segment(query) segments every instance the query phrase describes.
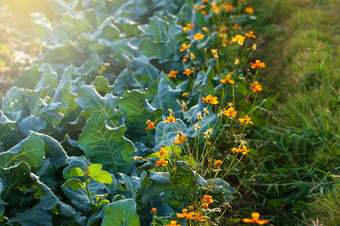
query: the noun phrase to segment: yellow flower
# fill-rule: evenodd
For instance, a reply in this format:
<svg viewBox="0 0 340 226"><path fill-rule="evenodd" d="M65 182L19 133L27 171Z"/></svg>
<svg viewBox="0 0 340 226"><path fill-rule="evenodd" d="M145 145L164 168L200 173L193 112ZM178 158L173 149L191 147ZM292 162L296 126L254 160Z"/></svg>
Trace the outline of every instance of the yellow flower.
<svg viewBox="0 0 340 226"><path fill-rule="evenodd" d="M205 35L200 33L196 33L194 36L195 41L196 40L200 40L204 38L205 36Z"/></svg>
<svg viewBox="0 0 340 226"><path fill-rule="evenodd" d="M217 7L217 3L215 2L211 3L211 4L213 11L214 14L218 14L220 11L219 7Z"/></svg>
<svg viewBox="0 0 340 226"><path fill-rule="evenodd" d="M245 36L239 35L234 36L236 37L232 37L231 41L237 43L242 46L244 42L245 38Z"/></svg>
<svg viewBox="0 0 340 226"><path fill-rule="evenodd" d="M176 121L175 117L171 116L167 116L167 120L165 120L165 122L172 123Z"/></svg>
<svg viewBox="0 0 340 226"><path fill-rule="evenodd" d="M196 24L187 24L187 26L185 27L183 27L183 31L189 31L196 26L194 25Z"/></svg>
<svg viewBox="0 0 340 226"><path fill-rule="evenodd" d="M254 14L254 11L253 7L250 6L245 8L245 13L250 14Z"/></svg>
<svg viewBox="0 0 340 226"><path fill-rule="evenodd" d="M252 215L252 219L246 218L243 219L242 222L247 223L255 223L261 225L265 224L269 222L269 220L259 220L260 214L257 212L253 212Z"/></svg>
<svg viewBox="0 0 340 226"><path fill-rule="evenodd" d="M180 52L182 52L188 49L191 45L191 44L186 45L184 42L182 45L182 49L181 47Z"/></svg>
<svg viewBox="0 0 340 226"><path fill-rule="evenodd" d="M216 99L219 97L214 96L216 97L212 97L211 95L209 95L205 97L202 97L203 103L204 103L208 102L206 103L211 103L212 105L219 104L219 101Z"/></svg>
<svg viewBox="0 0 340 226"><path fill-rule="evenodd" d="M243 117L245 118L240 118L238 119L240 123L241 123L244 124L242 123L249 124L247 123L254 124L251 120L251 117L247 115L245 116Z"/></svg>
<svg viewBox="0 0 340 226"><path fill-rule="evenodd" d="M179 223L178 225L176 220L174 220L170 222L170 224L165 225L167 226L181 226Z"/></svg>
<svg viewBox="0 0 340 226"><path fill-rule="evenodd" d="M169 155L169 151L163 148L161 148L156 154L156 155L161 156L165 156Z"/></svg>
<svg viewBox="0 0 340 226"><path fill-rule="evenodd" d="M229 107L231 108L226 109L228 110L224 109L223 110L222 114L229 117L235 117L237 113L233 107Z"/></svg>
<svg viewBox="0 0 340 226"><path fill-rule="evenodd" d="M169 78L176 78L178 71L177 70L175 71L176 70L171 70L169 74L168 75Z"/></svg>
<svg viewBox="0 0 340 226"><path fill-rule="evenodd" d="M237 58L235 58L235 62L234 60L235 65L239 64L240 60Z"/></svg>
<svg viewBox="0 0 340 226"><path fill-rule="evenodd" d="M219 50L216 49L212 49L211 51L215 59L218 59L219 58L218 55L217 51Z"/></svg>
<svg viewBox="0 0 340 226"><path fill-rule="evenodd" d="M222 83L230 82L228 83L232 84L234 83L234 80L232 80L230 74L225 76L227 77L225 79L221 78L223 79L220 79L221 84Z"/></svg>

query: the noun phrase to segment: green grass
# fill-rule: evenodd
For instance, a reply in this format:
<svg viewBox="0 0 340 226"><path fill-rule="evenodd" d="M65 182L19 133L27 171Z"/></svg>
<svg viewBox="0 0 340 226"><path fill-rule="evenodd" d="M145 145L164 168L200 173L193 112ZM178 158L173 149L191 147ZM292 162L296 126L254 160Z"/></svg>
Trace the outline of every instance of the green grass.
<svg viewBox="0 0 340 226"><path fill-rule="evenodd" d="M315 225L319 222L319 225L330 225L335 226L340 225L340 185L339 180L333 190L325 194L318 197L315 197L315 202L309 207L310 213L310 222Z"/></svg>
<svg viewBox="0 0 340 226"><path fill-rule="evenodd" d="M257 8L259 16L257 33L264 33L260 40L260 51L256 57L265 61L267 65L262 80L268 91L262 95L275 95L279 93L278 100L270 112L266 110L261 112L266 121L253 130L253 144L258 152L258 156L244 164L242 170L248 172L241 193L253 194L245 202L254 209L259 209L277 225L294 225L308 223L308 215L311 210L308 206L316 197L334 189L334 175L338 175L340 170L340 106L340 72L339 41L340 27L339 22L340 0L325 0L321 1L303 0L269 1L257 1ZM322 208L328 212L329 206L320 207L318 219L322 218ZM331 193L339 199L339 191Z"/></svg>

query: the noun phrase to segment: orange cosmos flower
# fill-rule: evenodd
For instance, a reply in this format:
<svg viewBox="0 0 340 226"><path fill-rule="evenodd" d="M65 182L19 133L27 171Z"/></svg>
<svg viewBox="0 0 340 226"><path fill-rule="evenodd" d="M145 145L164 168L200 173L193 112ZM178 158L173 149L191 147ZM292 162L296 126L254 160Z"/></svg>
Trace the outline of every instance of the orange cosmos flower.
<svg viewBox="0 0 340 226"><path fill-rule="evenodd" d="M182 45L182 49L181 47L180 52L182 52L188 49L191 45L191 44L186 45L184 42Z"/></svg>
<svg viewBox="0 0 340 226"><path fill-rule="evenodd" d="M184 218L189 219L190 217L191 216L187 214L187 209L182 209L182 214L178 213L176 214L177 216L177 218Z"/></svg>
<svg viewBox="0 0 340 226"><path fill-rule="evenodd" d="M226 31L230 29L224 25L223 25L219 27L218 32Z"/></svg>
<svg viewBox="0 0 340 226"><path fill-rule="evenodd" d="M146 123L147 125L148 123L148 127L144 128L147 129L153 129L155 125L155 124L157 121L157 120L152 123L151 120L147 120Z"/></svg>
<svg viewBox="0 0 340 226"><path fill-rule="evenodd" d="M187 24L187 26L185 27L183 27L183 31L189 31L196 26L194 25L196 24Z"/></svg>
<svg viewBox="0 0 340 226"><path fill-rule="evenodd" d="M183 74L188 75L192 74L193 72L194 74L194 71L188 68L183 72Z"/></svg>
<svg viewBox="0 0 340 226"><path fill-rule="evenodd" d="M247 223L257 223L257 224L261 225L265 224L269 222L269 220L259 220L260 214L257 212L253 212L252 215L252 219L246 218L243 219L242 222Z"/></svg>
<svg viewBox="0 0 340 226"><path fill-rule="evenodd" d="M169 151L163 148L161 148L156 154L156 155L161 156L167 156L169 153Z"/></svg>
<svg viewBox="0 0 340 226"><path fill-rule="evenodd" d="M193 211L189 213L190 219L197 220L199 220L203 222L206 220L202 217L204 216L201 216L197 213Z"/></svg>
<svg viewBox="0 0 340 226"><path fill-rule="evenodd" d="M201 207L202 205L202 208L206 209L209 208L209 204L207 203L202 203Z"/></svg>
<svg viewBox="0 0 340 226"><path fill-rule="evenodd" d="M218 102L216 95L215 97L213 97L210 95L209 95L205 97L202 97L203 103L207 103L205 102L209 103L213 104L211 105L219 104L219 100Z"/></svg>
<svg viewBox="0 0 340 226"><path fill-rule="evenodd" d="M164 166L168 164L168 161L165 161L164 158L160 158L159 162L157 159L156 161L156 165L159 166Z"/></svg>
<svg viewBox="0 0 340 226"><path fill-rule="evenodd" d="M258 81L255 81L254 84L250 83L251 86L255 88L252 88L252 90L255 94L255 92L259 92L262 91L263 87L262 89L262 85L259 84Z"/></svg>
<svg viewBox="0 0 340 226"><path fill-rule="evenodd" d="M154 215L157 214L157 209L153 207L150 212L150 213Z"/></svg>
<svg viewBox="0 0 340 226"><path fill-rule="evenodd" d="M194 7L197 11L201 10L206 7L205 5L201 5L201 6L194 5Z"/></svg>
<svg viewBox="0 0 340 226"><path fill-rule="evenodd" d="M233 8L234 7L230 4L225 4L227 5L223 5L224 10L231 11Z"/></svg>
<svg viewBox="0 0 340 226"><path fill-rule="evenodd" d="M185 140L188 140L188 137L185 137L182 132L178 132L177 139L174 140L174 143L177 144L183 144Z"/></svg>
<svg viewBox="0 0 340 226"><path fill-rule="evenodd" d="M251 63L251 68L255 69L256 68L265 68L265 63L260 61L261 60L256 60L255 63Z"/></svg>
<svg viewBox="0 0 340 226"><path fill-rule="evenodd" d="M231 28L236 29L241 29L243 27L241 26L237 24L236 24Z"/></svg>
<svg viewBox="0 0 340 226"><path fill-rule="evenodd" d="M212 196L208 195L203 195L203 199L201 200L206 201L206 203L210 204L214 202L212 198Z"/></svg>
<svg viewBox="0 0 340 226"><path fill-rule="evenodd" d="M244 155L249 153L249 151L245 145L241 144L239 148L233 147L235 148L231 148L232 153L242 153Z"/></svg>
<svg viewBox="0 0 340 226"><path fill-rule="evenodd" d="M243 117L245 118L240 118L238 119L240 123L241 123L244 124L242 123L249 124L247 123L254 124L251 120L251 117L247 115L245 116Z"/></svg>
<svg viewBox="0 0 340 226"><path fill-rule="evenodd" d="M214 164L217 165L222 165L223 163L223 161L219 160L215 160Z"/></svg>
<svg viewBox="0 0 340 226"><path fill-rule="evenodd" d="M229 117L235 117L237 113L233 107L229 107L231 108L226 109L228 110L224 109L223 110L222 114Z"/></svg>
<svg viewBox="0 0 340 226"><path fill-rule="evenodd" d="M234 82L234 80L232 80L230 74L225 76L227 77L224 79L220 79L220 82L223 83L229 82L231 84L235 83Z"/></svg>
<svg viewBox="0 0 340 226"><path fill-rule="evenodd" d="M196 40L200 40L204 38L205 36L205 35L200 33L196 33L194 36L195 41Z"/></svg>
<svg viewBox="0 0 340 226"><path fill-rule="evenodd" d="M202 0L203 3L208 3L210 1L208 0Z"/></svg>
<svg viewBox="0 0 340 226"><path fill-rule="evenodd" d="M169 74L168 75L169 78L176 78L178 71L177 70L175 71L176 70L171 70Z"/></svg>
<svg viewBox="0 0 340 226"><path fill-rule="evenodd" d="M252 38L256 38L256 37L253 32L254 31L249 31L249 33L245 33L246 36Z"/></svg>
<svg viewBox="0 0 340 226"><path fill-rule="evenodd" d="M233 42L237 43L242 46L244 42L245 38L245 36L239 35L234 36L236 37L232 37L231 42Z"/></svg>
<svg viewBox="0 0 340 226"><path fill-rule="evenodd" d="M176 220L172 221L171 220L170 224L165 225L167 226L181 226L179 223L178 225Z"/></svg>
<svg viewBox="0 0 340 226"><path fill-rule="evenodd" d="M245 13L252 14L254 14L254 11L253 7L250 6L245 8Z"/></svg>

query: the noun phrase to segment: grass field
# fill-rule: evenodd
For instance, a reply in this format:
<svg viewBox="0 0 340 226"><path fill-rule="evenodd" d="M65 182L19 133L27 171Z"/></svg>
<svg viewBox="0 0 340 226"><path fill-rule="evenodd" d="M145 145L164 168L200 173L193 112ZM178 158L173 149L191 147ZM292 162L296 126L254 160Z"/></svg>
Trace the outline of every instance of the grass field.
<svg viewBox="0 0 340 226"><path fill-rule="evenodd" d="M339 225L339 220L336 216L336 209L339 202L339 195L336 178L340 173L340 113L340 71L339 44L340 26L339 21L340 1L304 1L289 0L285 1L260 1L259 6L263 15L258 23L267 25L259 26L259 31L265 33L262 37L264 48L260 49L259 57L263 57L269 66L262 80L268 88L268 94L273 96L278 93L278 97L273 107L269 111L263 111L263 116L267 119L266 123L254 130L254 141L259 151L258 161L251 162L249 170L255 168L248 176L244 185L245 189L252 192L257 201L255 205L260 205L272 218L276 225L289 225L309 223L313 220L326 225ZM319 214L309 212L315 204L313 200L317 200ZM335 205L320 205L321 200L327 200ZM320 201L319 195L328 192L332 195L323 195ZM324 216L329 210L329 218Z"/></svg>

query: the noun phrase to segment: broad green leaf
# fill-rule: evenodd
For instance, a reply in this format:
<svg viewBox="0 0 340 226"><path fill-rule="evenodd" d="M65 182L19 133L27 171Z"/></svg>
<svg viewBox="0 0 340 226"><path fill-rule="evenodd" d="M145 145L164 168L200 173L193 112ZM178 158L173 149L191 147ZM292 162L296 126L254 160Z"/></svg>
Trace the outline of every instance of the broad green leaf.
<svg viewBox="0 0 340 226"><path fill-rule="evenodd" d="M72 168L70 171L68 176L71 177L76 177L80 176L80 177L84 176L84 174L83 170L78 167L74 167L76 168Z"/></svg>
<svg viewBox="0 0 340 226"><path fill-rule="evenodd" d="M52 217L51 212L46 210L42 210L40 205L38 204L32 208L28 209L21 213L17 213L13 218L12 216L8 222L8 223L12 223L16 222L21 224L23 226L33 226L31 225L40 226L52 226Z"/></svg>
<svg viewBox="0 0 340 226"><path fill-rule="evenodd" d="M103 76L97 76L95 79L95 87L96 91L101 93L102 92L106 94L106 93L110 93L112 88L111 88L108 80Z"/></svg>
<svg viewBox="0 0 340 226"><path fill-rule="evenodd" d="M102 226L110 226L114 225L129 226L131 225L136 226L140 225L139 218L137 214L136 213L136 204L134 200L130 199L124 199L126 200L122 200L114 202L108 205L105 210L105 216L102 223Z"/></svg>
<svg viewBox="0 0 340 226"><path fill-rule="evenodd" d="M145 34L151 38L155 41L161 42L165 42L167 39L168 23L162 19L156 16L155 16L151 18L150 17L148 27L146 30Z"/></svg>
<svg viewBox="0 0 340 226"><path fill-rule="evenodd" d="M1 110L0 111L0 142L3 143L5 150L11 147L19 142L21 138L19 134L16 132L17 126L15 122L10 120L5 116Z"/></svg>
<svg viewBox="0 0 340 226"><path fill-rule="evenodd" d="M161 57L162 49L166 48L164 47L166 46L162 43L156 42L148 38L146 38L142 40L139 45L139 49L142 54L150 58L159 58Z"/></svg>
<svg viewBox="0 0 340 226"><path fill-rule="evenodd" d="M112 179L111 174L105 171L101 171L97 173L96 173L92 179L97 182L101 183L110 184L112 183Z"/></svg>
<svg viewBox="0 0 340 226"><path fill-rule="evenodd" d="M38 71L38 66L36 65L32 65L31 67L27 68L22 72L21 71L19 78L13 83L17 86L21 88L23 88L34 89L34 88L40 79L42 75L42 72Z"/></svg>
<svg viewBox="0 0 340 226"><path fill-rule="evenodd" d="M141 56L133 58L129 66L129 68L135 69L137 74L136 77L138 77L142 78L144 77L148 79L144 82L154 81L158 79L159 75L159 70L150 63L148 57L141 55Z"/></svg>
<svg viewBox="0 0 340 226"><path fill-rule="evenodd" d="M215 75L215 73L213 69L211 68L210 67L206 73L200 72L198 74L192 91L193 93L197 91L201 93L201 94L205 96L209 95L209 94L214 96L214 87L212 83L211 82Z"/></svg>
<svg viewBox="0 0 340 226"><path fill-rule="evenodd" d="M21 120L18 124L20 131L26 135L26 136L29 135L30 131L36 132L40 132L42 130L46 128L47 124L46 122L41 120L38 116L37 116L32 115L28 117Z"/></svg>
<svg viewBox="0 0 340 226"><path fill-rule="evenodd" d="M102 167L102 165L100 164L93 164L88 167L89 168L88 171L89 176L93 177L93 176L101 171Z"/></svg>
<svg viewBox="0 0 340 226"><path fill-rule="evenodd" d="M113 40L111 41L116 40L119 38L119 34L121 33L117 27L115 26L114 21L112 17L107 17L99 27L98 27L96 32L92 36L95 40L100 38L102 39Z"/></svg>
<svg viewBox="0 0 340 226"><path fill-rule="evenodd" d="M58 169L65 165L65 162L68 157L65 151L58 141L53 138L53 137L40 133L33 133L39 136L45 144L45 156L46 158L50 158L50 161L53 166Z"/></svg>
<svg viewBox="0 0 340 226"><path fill-rule="evenodd" d="M65 182L61 187L71 187L72 190L75 191L83 187L84 187L84 185L82 181L76 178L71 178Z"/></svg>
<svg viewBox="0 0 340 226"><path fill-rule="evenodd" d="M122 95L125 90L141 89L142 87L141 83L133 76L131 72L126 69L124 69L119 75L115 81L114 84L114 88L113 93L118 95Z"/></svg>
<svg viewBox="0 0 340 226"><path fill-rule="evenodd" d="M147 126L146 121L150 119L153 122L161 117L162 113L162 109L155 109L150 106L146 100L147 93L135 90L133 91L125 91L122 98L118 101L118 105L125 115L127 127L131 130L134 135L139 134L144 134L148 131L144 130ZM148 107L147 109L144 107Z"/></svg>
<svg viewBox="0 0 340 226"><path fill-rule="evenodd" d="M75 101L82 109L87 110L88 110L91 115L94 111L105 110L106 114L110 116L115 112L115 108L117 104L118 98L110 94L105 95L105 97L101 97L99 93L96 91L94 86L90 86L86 85L87 86L82 86L79 90L78 97Z"/></svg>
<svg viewBox="0 0 340 226"><path fill-rule="evenodd" d="M182 106L180 104L178 100L181 93L181 91L176 89L172 89L169 84L165 77L166 76L164 72L163 72L161 76L162 77L159 83L158 88L157 94L154 99L151 105L155 108L162 108L166 113L168 109L172 109L174 112L182 110Z"/></svg>
<svg viewBox="0 0 340 226"><path fill-rule="evenodd" d="M44 148L45 148L43 141L40 139L38 135L34 134L30 134L27 138L23 140L15 146L9 150L5 152L0 153L0 165L5 168L7 168L14 165L18 162L24 161L26 163L32 168L37 168L41 166L45 156Z"/></svg>
<svg viewBox="0 0 340 226"><path fill-rule="evenodd" d="M125 183L125 192L122 194L126 195L124 196L136 200L137 196L138 191L139 192L142 185L141 186L141 182L147 175L148 174L144 171L143 170L140 177L131 176L131 177L126 175L122 173L118 173L117 180L118 183Z"/></svg>
<svg viewBox="0 0 340 226"><path fill-rule="evenodd" d="M7 168L2 167L2 164L0 167L0 172L2 176L6 178L6 182L7 182L6 186L4 189L4 194L8 194L9 193L16 187L20 187L24 185L28 187L28 185L32 183L32 179L30 175L30 168L27 163L23 162L19 162L14 165Z"/></svg>
<svg viewBox="0 0 340 226"><path fill-rule="evenodd" d="M91 117L87 122L79 138L78 143L80 148L85 152L86 158L91 160L91 162L103 164L104 169L108 169L113 168L113 172L121 172L128 173L134 163L134 159L130 156L134 151L134 146L132 142L124 137L123 135L126 131L126 127L122 126L113 128L106 124L107 119L106 114L103 110L99 112L94 112Z"/></svg>
<svg viewBox="0 0 340 226"><path fill-rule="evenodd" d="M21 118L24 112L23 107L25 105L24 100L24 94L25 90L14 86L9 89L3 100L2 109L3 112L5 112L7 117L11 120L16 122L17 121Z"/></svg>

